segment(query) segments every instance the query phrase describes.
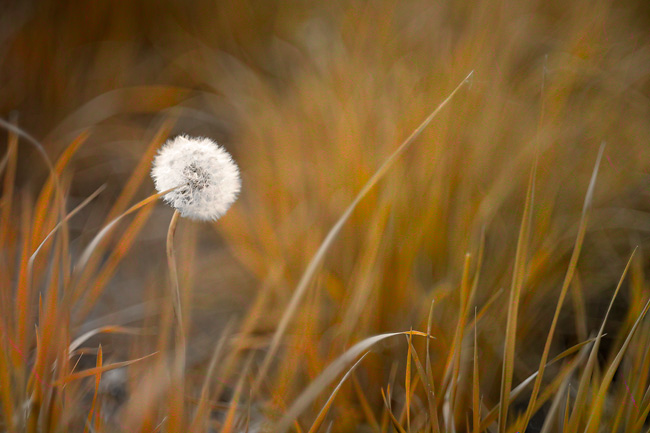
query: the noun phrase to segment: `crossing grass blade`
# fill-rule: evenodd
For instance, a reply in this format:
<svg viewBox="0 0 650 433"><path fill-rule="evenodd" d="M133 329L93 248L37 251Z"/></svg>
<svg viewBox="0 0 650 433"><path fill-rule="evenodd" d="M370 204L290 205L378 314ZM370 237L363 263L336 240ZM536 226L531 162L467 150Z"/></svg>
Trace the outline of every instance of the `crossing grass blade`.
<svg viewBox="0 0 650 433"><path fill-rule="evenodd" d="M602 414L605 397L613 378L632 339L636 330L647 313L650 308L650 300L648 300L627 336L623 345L617 354L614 360L607 370L601 381L597 393L591 406L589 416L585 430L586 433L591 433L597 431Z"/></svg>
<svg viewBox="0 0 650 433"><path fill-rule="evenodd" d="M588 389L592 377L592 373L597 361L598 353L601 341L604 334L604 329L617 296L629 269L636 252L636 247L631 255L623 272L610 302L606 313L598 333L593 347L579 383L578 388L569 423L569 428L576 429L585 407Z"/></svg>
<svg viewBox="0 0 650 433"><path fill-rule="evenodd" d="M390 396L390 392L388 399L386 396L382 387L381 392L382 396L387 413L395 429L400 433L406 433L406 432L397 419L394 415L391 408L389 400Z"/></svg>

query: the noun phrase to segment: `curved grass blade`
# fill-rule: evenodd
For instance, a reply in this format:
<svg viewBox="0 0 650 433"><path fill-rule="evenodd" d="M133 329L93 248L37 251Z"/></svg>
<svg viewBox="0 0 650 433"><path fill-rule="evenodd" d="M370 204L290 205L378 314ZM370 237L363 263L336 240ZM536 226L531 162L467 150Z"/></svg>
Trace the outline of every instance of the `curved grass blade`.
<svg viewBox="0 0 650 433"><path fill-rule="evenodd" d="M137 203L115 218L109 223L98 233L84 250L77 263L77 268L80 270L84 268L90 257L95 249L104 238L115 226L122 218L154 201L177 188L177 187L165 191L154 194Z"/></svg>
<svg viewBox="0 0 650 433"><path fill-rule="evenodd" d="M118 326L106 326L94 329L87 332L75 339L69 346L68 351L73 352L78 348L86 341L92 337L98 334L103 333L109 333L124 334L137 335L142 334L142 330L135 328L130 328Z"/></svg>
<svg viewBox="0 0 650 433"><path fill-rule="evenodd" d="M451 93L411 134L385 161L367 182L329 232L316 253L310 261L297 286L274 334L253 387L253 394L256 393L263 381L273 359L280 345L281 340L298 309L299 304L304 296L312 278L330 246L339 232L358 204L382 177L394 163L408 148L429 124L469 80L473 74L473 70Z"/></svg>
<svg viewBox="0 0 650 433"><path fill-rule="evenodd" d="M361 354L377 343L388 338L399 335L407 335L411 333L413 335L426 336L426 334L416 331L401 332L380 334L365 339L355 344L342 355L329 365L302 393L294 402L275 427L274 431L279 432L284 432L291 426L293 422L314 400L322 391L326 387L353 361Z"/></svg>
<svg viewBox="0 0 650 433"><path fill-rule="evenodd" d="M31 275L31 270L33 266L34 261L37 255L48 240L70 219L80 211L86 206L95 198L106 188L106 184L103 184L88 197L85 200L69 213L60 221L57 224L48 234L38 246L29 258L28 267Z"/></svg>
<svg viewBox="0 0 650 433"><path fill-rule="evenodd" d="M150 354L143 357L127 361L119 362L92 368L68 375L64 380L54 382L53 386L61 386L73 381L92 376L112 370L128 366L135 363L156 355L159 352L155 352Z"/></svg>

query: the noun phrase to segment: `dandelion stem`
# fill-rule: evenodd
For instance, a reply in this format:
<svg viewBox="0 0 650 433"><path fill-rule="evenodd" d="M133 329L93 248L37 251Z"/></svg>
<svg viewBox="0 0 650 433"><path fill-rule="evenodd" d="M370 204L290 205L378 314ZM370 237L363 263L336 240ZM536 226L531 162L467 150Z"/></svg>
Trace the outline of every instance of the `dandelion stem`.
<svg viewBox="0 0 650 433"><path fill-rule="evenodd" d="M174 237L181 212L175 211L171 219L167 235L167 241L166 248L169 271L172 296L172 301L176 326L176 339L177 349L182 349L184 358L185 343L184 325L182 311L182 303L181 299L175 255Z"/></svg>

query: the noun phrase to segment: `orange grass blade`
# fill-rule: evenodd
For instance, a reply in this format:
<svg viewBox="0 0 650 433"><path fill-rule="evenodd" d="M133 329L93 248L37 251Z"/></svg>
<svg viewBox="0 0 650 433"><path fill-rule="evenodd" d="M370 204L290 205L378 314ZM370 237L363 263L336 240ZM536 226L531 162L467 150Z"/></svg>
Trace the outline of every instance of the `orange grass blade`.
<svg viewBox="0 0 650 433"><path fill-rule="evenodd" d="M129 203L133 198L145 179L149 173L153 157L157 150L169 135L175 123L175 119L167 119L162 125L151 141L125 185L106 218L105 224L114 219L124 211Z"/></svg>
<svg viewBox="0 0 650 433"><path fill-rule="evenodd" d="M0 248L9 250L8 243L9 233L11 226L15 178L17 163L18 135L10 130L8 136L7 150L0 167L0 173L7 167L3 180L2 193L0 200ZM2 289L0 293L0 330L7 341L11 341L16 325L13 321L19 321L11 310L11 298L10 291ZM3 383L9 383L9 365L12 361L12 354L7 343L2 346L8 348L8 352L2 351L0 355L0 377ZM2 404L6 420L13 420L13 404L9 386L3 386L1 392ZM0 263L0 287L11 287L11 269L15 264L4 258ZM13 357L13 367L20 365L15 353ZM23 231L28 227L26 221L23 225ZM24 314L18 309L18 316ZM7 422L11 429L12 421ZM25 241L23 249L27 243Z"/></svg>
<svg viewBox="0 0 650 433"><path fill-rule="evenodd" d="M78 348L86 341L92 337L96 335L101 333L118 334L139 335L143 333L141 329L136 328L132 328L117 326L105 326L103 327L97 328L89 331L78 337L69 345L69 351L72 352Z"/></svg>
<svg viewBox="0 0 650 433"><path fill-rule="evenodd" d="M179 187L175 187L165 191L154 194L137 203L115 218L105 226L100 231L93 239L85 249L81 255L77 263L77 269L82 270L88 262L90 257L99 244L111 230L122 218L155 201L166 194L174 190Z"/></svg>
<svg viewBox="0 0 650 433"><path fill-rule="evenodd" d="M240 377L236 385L232 400L231 399L229 410L226 416L223 427L220 433L232 433L235 427L235 423L236 419L235 417L240 398L243 388L245 380L249 370L252 363L254 352L252 352L246 361L243 370L240 374Z"/></svg>
<svg viewBox="0 0 650 433"><path fill-rule="evenodd" d="M2 408L3 418L5 420L6 428L11 432L15 432L13 425L14 402L10 386L0 386L0 403ZM4 341L0 349L0 383L7 384L11 383L9 361L6 355L4 348L10 346ZM1 321L0 324L0 339L8 339L8 336Z"/></svg>
<svg viewBox="0 0 650 433"><path fill-rule="evenodd" d="M419 376L415 376L415 377L412 381L410 387L410 393L408 398L409 404L412 400L416 389L419 384ZM398 419L401 425L402 424L403 424L406 418L406 404L404 404L400 413L400 417Z"/></svg>
<svg viewBox="0 0 650 433"><path fill-rule="evenodd" d="M429 420L434 433L439 433L440 429L435 402L435 393L430 382L428 380L426 372L422 365L416 350L413 348L411 340L408 340L411 352L410 352L415 362L416 368L421 381L424 385L426 393L429 413Z"/></svg>
<svg viewBox="0 0 650 433"><path fill-rule="evenodd" d="M472 395L473 397L472 401L473 405L473 419L472 417L473 423L472 424L474 433L480 433L479 427L480 425L480 416L479 375L478 359L477 338L477 323L476 318L477 312L475 307L474 334L474 345L473 368L473 391Z"/></svg>
<svg viewBox="0 0 650 433"><path fill-rule="evenodd" d="M74 381L106 372L112 370L128 366L146 359L151 357L157 354L159 352L155 352L150 354L143 357L127 361L118 362L106 365L99 367L92 368L68 375L63 381L57 381L52 385L57 386L62 386L73 381Z"/></svg>
<svg viewBox="0 0 650 433"><path fill-rule="evenodd" d="M355 392L358 398L367 421L368 421L374 431L379 432L381 431L379 424L367 399L364 394L363 390L362 390L356 375L352 375L352 381Z"/></svg>
<svg viewBox="0 0 650 433"><path fill-rule="evenodd" d="M148 220L154 208L152 204L139 210L136 215L119 238L116 244L108 256L106 262L97 275L90 283L86 284L86 280L80 280L78 286L78 290L84 290L83 294L84 298L78 307L75 318L79 320L87 315L101 294L106 285L114 273L116 268L129 251L136 238Z"/></svg>
<svg viewBox="0 0 650 433"><path fill-rule="evenodd" d="M354 370L368 354L369 352L364 353L356 363L348 370L339 383L335 388L315 420L308 432L309 433L316 433L320 427L324 420L338 392L343 384Z"/></svg>
<svg viewBox="0 0 650 433"><path fill-rule="evenodd" d="M252 306L249 308L243 320L238 333L242 338L235 339L235 346L226 355L225 359L221 362L220 371L227 375L232 369L237 359L238 355L243 348L243 342L246 336L252 334L255 326L260 319L265 316L264 309L266 303L272 292L272 289L279 279L283 269L282 267L276 267L269 272L265 278ZM223 389L223 383L219 382L214 393L215 396L220 396Z"/></svg>
<svg viewBox="0 0 650 433"><path fill-rule="evenodd" d="M552 426L554 423L555 414L559 407L563 397L569 392L570 379L577 368L587 356L588 350L588 346L584 346L576 362L572 366L569 372L567 372L566 376L562 382L559 389L556 393L551 406L545 415L545 419L540 433L550 433L552 430ZM567 401L567 409L568 407L569 395L566 395ZM565 412L565 417L568 416Z"/></svg>
<svg viewBox="0 0 650 433"><path fill-rule="evenodd" d="M313 401L322 391L326 387L339 375L341 371L361 354L366 351L375 344L388 338L399 335L408 335L409 331L405 332L401 332L381 334L367 338L357 343L349 349L332 363L313 381L306 388L294 402L289 409L276 425L275 431L280 432L286 432L293 422ZM427 335L414 330L413 335Z"/></svg>
<svg viewBox="0 0 650 433"><path fill-rule="evenodd" d="M522 425L520 429L525 431L532 414L536 399L540 389L543 378L545 366L548 355L565 297L569 288L577 266L586 231L588 212L591 206L600 164L605 147L604 141L600 147L585 198L583 206L580 220L578 233L558 301L539 366L539 374L536 379Z"/></svg>
<svg viewBox="0 0 650 433"><path fill-rule="evenodd" d="M406 367L405 382L405 388L406 400L405 405L407 425L407 432L410 433L411 432L410 423L410 409L411 401L410 403L411 391L411 368L412 346L412 332L408 337L408 346Z"/></svg>
<svg viewBox="0 0 650 433"><path fill-rule="evenodd" d="M586 365L581 377L569 424L570 428L577 428L587 397L587 393L592 375L592 372L597 361L598 353L605 326L614 303L629 269L637 249L635 248L630 257L623 272L613 295L598 333L593 347Z"/></svg>
<svg viewBox="0 0 650 433"><path fill-rule="evenodd" d="M506 433L507 419L513 375L517 325L520 295L524 284L529 236L529 230L532 211L537 165L537 160L535 160L530 175L518 240L510 295L508 305L506 340L504 347L504 358L502 370L498 424L498 433Z"/></svg>
<svg viewBox="0 0 650 433"><path fill-rule="evenodd" d="M585 431L587 433L595 432L599 425L600 419L602 415L602 409L607 391L616 371L622 360L623 356L626 351L635 332L641 322L647 313L650 306L650 300L648 300L629 333L623 345L617 354L615 359L609 367L601 382L598 392L594 399Z"/></svg>
<svg viewBox="0 0 650 433"><path fill-rule="evenodd" d="M576 352L576 350L594 341L596 339L592 339L582 342L564 351L546 364L547 367L564 358ZM534 372L510 392L510 400L517 398L523 391L537 376L538 372ZM486 417L481 421L480 430L481 431L485 430L497 417L499 409L499 404L491 409Z"/></svg>
<svg viewBox="0 0 650 433"><path fill-rule="evenodd" d="M49 239L71 218L75 215L91 202L95 198L106 188L106 184L103 184L88 197L85 200L69 213L60 221L57 224L48 234L43 240L37 247L32 254L29 259L29 263L28 263L30 276L33 264L36 257L39 252Z"/></svg>
<svg viewBox="0 0 650 433"><path fill-rule="evenodd" d="M94 392L91 406L86 423L86 426L83 433L87 433L89 428L91 427L93 416L99 409L97 406L97 399L101 377L101 373L97 373L95 380L95 388ZM100 343L98 350L96 365L97 369L102 367L103 354L102 347ZM99 415L97 412L97 419ZM97 427L95 424L95 428Z"/></svg>
<svg viewBox="0 0 650 433"><path fill-rule="evenodd" d="M427 338L425 346L426 353L425 356L425 364L426 362L425 370L428 393L429 405L429 415L431 419L432 427L434 433L440 433L440 427L437 412L437 406L435 390L435 385L432 372L430 352L430 339ZM434 301L432 300L429 311L427 323L427 336L430 336L433 323L433 315Z"/></svg>
<svg viewBox="0 0 650 433"><path fill-rule="evenodd" d="M280 345L281 340L286 330L297 311L300 302L304 296L312 278L330 246L339 232L358 204L382 177L399 157L403 153L456 94L468 81L473 74L473 70L451 93L385 161L382 165L367 182L329 232L318 250L309 263L297 286L274 334L269 348L266 354L256 380L253 386L254 395L261 384Z"/></svg>
<svg viewBox="0 0 650 433"><path fill-rule="evenodd" d="M473 328L476 322L481 320L482 318L487 312L492 305L499 297L505 290L501 288L491 296L481 309L478 311L478 315L468 324L468 328Z"/></svg>
<svg viewBox="0 0 650 433"><path fill-rule="evenodd" d="M54 190L57 194L56 197L58 201L57 207L62 217L65 212L63 208L63 196L60 188L59 177L50 158L47 154L43 145L31 135L19 127L1 118L0 119L0 126L17 135L23 138L36 149L37 153L42 157L54 182Z"/></svg>
<svg viewBox="0 0 650 433"><path fill-rule="evenodd" d="M30 316L31 310L30 306L33 296L27 272L29 251L30 227L32 218L31 207L31 200L27 193L23 197L23 203L21 217L21 235L22 239L21 246L22 250L20 256L18 282L15 298L15 306L17 314L15 326L15 331L17 346L19 353L14 353L13 361L16 368L20 371L22 362L20 353L25 353L28 346L28 330L34 323L30 324Z"/></svg>
<svg viewBox="0 0 650 433"><path fill-rule="evenodd" d="M60 177L64 170L68 165L73 156L87 139L89 135L88 131L83 131L65 148L59 157L54 167L54 171L48 178L43 186L36 202L34 213L45 217L34 220L34 227L32 248L36 247L38 240L42 235L44 228L51 227L51 217L56 218L56 213L50 215L49 208L54 184L53 180L54 176Z"/></svg>
<svg viewBox="0 0 650 433"><path fill-rule="evenodd" d="M384 391L382 387L381 391L382 397L384 401L385 406L387 410L388 415L394 426L396 430L400 433L406 433L406 432L400 424L393 414L388 400Z"/></svg>
<svg viewBox="0 0 650 433"><path fill-rule="evenodd" d="M470 293L469 282L469 272L471 255L468 252L465 256L460 291L460 297L459 316L453 343L453 350L451 366L450 387L448 406L448 417L453 420L455 411L455 404L457 391L458 379L460 368L462 345L466 322L466 311Z"/></svg>
<svg viewBox="0 0 650 433"><path fill-rule="evenodd" d="M8 148L4 159L7 169L4 176L2 190L2 195L0 198L0 214L2 223L0 226L0 245L4 246L7 238L10 225L11 217L13 206L13 197L17 164L18 142L18 136L14 133L10 131L7 144ZM9 275L8 271L5 275Z"/></svg>

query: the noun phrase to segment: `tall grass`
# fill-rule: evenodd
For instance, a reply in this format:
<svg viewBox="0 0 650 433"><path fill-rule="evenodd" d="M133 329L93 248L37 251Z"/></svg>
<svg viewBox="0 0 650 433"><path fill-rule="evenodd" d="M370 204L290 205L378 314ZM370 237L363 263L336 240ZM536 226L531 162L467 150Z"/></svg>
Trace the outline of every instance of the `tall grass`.
<svg viewBox="0 0 650 433"><path fill-rule="evenodd" d="M13 37L6 56L12 66L24 61L52 72L40 81L26 73L24 95L9 85L2 107L21 109L19 118L3 123L8 136L0 160L0 432L394 431L403 432L648 432L650 407L650 300L647 277L650 135L647 16L643 4L609 2L416 2L221 2L184 10L163 1L153 15L168 31L137 21L155 8L120 5L109 15L99 6L87 7L89 33L103 42L80 50L85 66L48 49L37 23L61 24L38 9ZM168 137L179 132L211 135L232 150L243 172L242 199L215 225L179 221L175 241L175 279L169 282L164 240L171 211L158 204L148 175L153 154ZM174 303L182 303L188 363L179 376L173 371ZM46 110L47 131L36 125L25 104ZM75 45L83 36L70 29L60 43ZM11 67L3 75L9 84L20 77ZM171 299L170 284L178 284L182 300ZM40 101L33 93L39 88L50 96ZM72 3L67 17L79 14Z"/></svg>

